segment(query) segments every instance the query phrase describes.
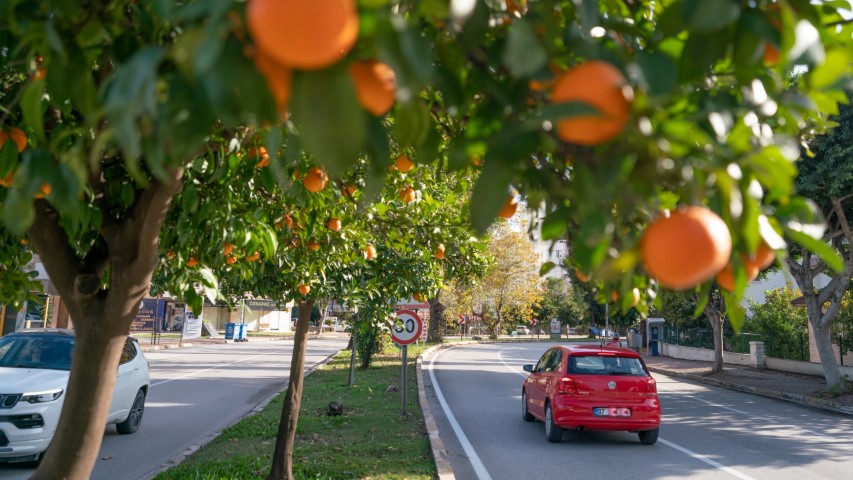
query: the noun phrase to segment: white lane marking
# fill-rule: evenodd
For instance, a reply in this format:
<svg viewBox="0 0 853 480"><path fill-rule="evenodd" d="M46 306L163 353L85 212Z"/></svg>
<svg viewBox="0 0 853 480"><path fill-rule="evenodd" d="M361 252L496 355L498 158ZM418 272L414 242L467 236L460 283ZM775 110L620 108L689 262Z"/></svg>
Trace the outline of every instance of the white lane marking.
<svg viewBox="0 0 853 480"><path fill-rule="evenodd" d="M252 356L226 363L221 364L214 367L209 368L193 372L177 377L170 379L164 380L150 384L149 388L150 388L174 381L182 379L231 365L255 358L268 355L273 355L280 354L283 352L270 352Z"/></svg>
<svg viewBox="0 0 853 480"><path fill-rule="evenodd" d="M446 417L470 461L475 473L480 480L491 480L491 477L450 409L444 397L434 374L433 365L441 352L437 352L431 360L429 364L429 372L431 381L438 400L445 413Z"/></svg>
<svg viewBox="0 0 853 480"><path fill-rule="evenodd" d="M755 480L754 478L733 469L725 466L700 454L663 439L659 438L658 441L679 451L728 473L743 480Z"/></svg>
<svg viewBox="0 0 853 480"><path fill-rule="evenodd" d="M516 373L525 378L528 376L528 373L523 371L518 373L517 368L507 363L503 358L503 352L507 350L520 350L516 347L512 347L508 348L501 349L498 353L498 358L501 362L504 365L514 373Z"/></svg>

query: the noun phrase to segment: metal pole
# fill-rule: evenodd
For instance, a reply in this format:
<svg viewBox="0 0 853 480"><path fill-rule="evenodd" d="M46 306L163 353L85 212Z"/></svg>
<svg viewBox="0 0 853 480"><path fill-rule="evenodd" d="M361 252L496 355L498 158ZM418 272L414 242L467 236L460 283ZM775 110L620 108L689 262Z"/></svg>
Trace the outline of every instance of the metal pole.
<svg viewBox="0 0 853 480"><path fill-rule="evenodd" d="M609 329L609 303L605 303L605 330L608 331Z"/></svg>
<svg viewBox="0 0 853 480"><path fill-rule="evenodd" d="M402 404L401 415L404 416L408 415L407 410L407 345L402 345L402 400Z"/></svg>

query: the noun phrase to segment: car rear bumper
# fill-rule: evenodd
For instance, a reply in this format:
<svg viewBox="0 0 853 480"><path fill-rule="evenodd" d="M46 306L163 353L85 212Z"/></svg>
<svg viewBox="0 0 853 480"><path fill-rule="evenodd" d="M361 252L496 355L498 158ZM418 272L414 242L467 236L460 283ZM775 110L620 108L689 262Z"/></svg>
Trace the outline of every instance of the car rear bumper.
<svg viewBox="0 0 853 480"><path fill-rule="evenodd" d="M640 403L587 404L578 402L576 397L567 397L558 396L552 400L552 406L555 424L559 427L567 429L581 429L615 431L638 431L651 430L659 427L661 420L660 404L658 398L650 398ZM631 417L611 417L593 416L593 407L622 408L629 408L631 412Z"/></svg>

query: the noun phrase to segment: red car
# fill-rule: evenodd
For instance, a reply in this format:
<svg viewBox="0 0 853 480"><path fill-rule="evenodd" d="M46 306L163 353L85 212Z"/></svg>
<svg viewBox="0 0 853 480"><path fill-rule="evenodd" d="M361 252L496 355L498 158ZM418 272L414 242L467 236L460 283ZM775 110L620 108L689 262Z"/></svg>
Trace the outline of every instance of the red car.
<svg viewBox="0 0 853 480"><path fill-rule="evenodd" d="M529 423L537 419L544 422L546 439L550 442L560 442L563 429L637 432L641 443L651 445L657 441L661 417L661 409L655 382L648 371L640 355L629 349L594 345L570 345L566 346L554 346L545 352L536 365L524 365L523 369L530 373L522 387L522 418Z"/></svg>

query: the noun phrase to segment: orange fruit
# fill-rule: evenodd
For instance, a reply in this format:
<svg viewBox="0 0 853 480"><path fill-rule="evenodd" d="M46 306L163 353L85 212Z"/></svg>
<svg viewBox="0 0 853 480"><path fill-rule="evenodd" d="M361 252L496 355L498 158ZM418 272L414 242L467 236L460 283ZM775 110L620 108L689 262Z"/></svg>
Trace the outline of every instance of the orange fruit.
<svg viewBox="0 0 853 480"><path fill-rule="evenodd" d="M39 68L33 73L32 78L33 81L37 81L45 78L46 76L46 70L43 68Z"/></svg>
<svg viewBox="0 0 853 480"><path fill-rule="evenodd" d="M302 295L306 295L310 293L311 289L310 285L304 284L300 284L298 287L298 292Z"/></svg>
<svg viewBox="0 0 853 480"><path fill-rule="evenodd" d="M733 264L729 263L716 275L715 279L720 287L721 288L730 291L735 291L735 279ZM755 279L760 271L757 265L753 265L746 261L746 258L742 256L744 260L744 266L746 270L747 283Z"/></svg>
<svg viewBox="0 0 853 480"><path fill-rule="evenodd" d="M356 187L352 185L346 184L344 184L341 188L341 192L346 196L352 198L352 197L356 191Z"/></svg>
<svg viewBox="0 0 853 480"><path fill-rule="evenodd" d="M170 249L166 252L166 256L168 259L172 259L176 256L174 251Z"/></svg>
<svg viewBox="0 0 853 480"><path fill-rule="evenodd" d="M33 196L37 199L40 199L49 196L52 191L52 187L49 183L45 182L40 187L40 191Z"/></svg>
<svg viewBox="0 0 853 480"><path fill-rule="evenodd" d="M288 214L284 214L283 219L284 223L289 229L293 227L293 222L292 217Z"/></svg>
<svg viewBox="0 0 853 480"><path fill-rule="evenodd" d="M425 301L425 297L423 294L419 293L414 293L413 295L413 299L419 302L423 302Z"/></svg>
<svg viewBox="0 0 853 480"><path fill-rule="evenodd" d="M248 28L259 49L263 51L278 63L297 69L312 70L323 69L341 60L353 48L358 36L359 18L355 0L324 0L320 1L290 0L250 0L246 11Z"/></svg>
<svg viewBox="0 0 853 480"><path fill-rule="evenodd" d="M775 251L769 247L766 243L762 242L757 249L753 257L745 260L748 265L753 265L757 267L759 271L770 266L775 259Z"/></svg>
<svg viewBox="0 0 853 480"><path fill-rule="evenodd" d="M765 40L764 44L763 61L765 65L772 66L776 65L780 59L780 51L777 46ZM766 13L768 22L778 31L781 33L781 7L779 3L772 3L767 8Z"/></svg>
<svg viewBox="0 0 853 480"><path fill-rule="evenodd" d="M497 215L502 218L509 219L516 213L518 205L517 200L514 195L509 195L503 206Z"/></svg>
<svg viewBox="0 0 853 480"><path fill-rule="evenodd" d="M256 68L266 79L268 88L276 103L277 112L282 112L286 111L290 100L292 87L292 70L286 66L279 63L264 51L259 49L254 56L254 61Z"/></svg>
<svg viewBox="0 0 853 480"><path fill-rule="evenodd" d="M226 263L229 265L236 263L237 259L232 255L227 255L226 258Z"/></svg>
<svg viewBox="0 0 853 480"><path fill-rule="evenodd" d="M409 158L405 155L399 155L395 161L395 165L397 169L401 172L406 173L412 169L414 165Z"/></svg>
<svg viewBox="0 0 853 480"><path fill-rule="evenodd" d="M706 207L692 206L674 212L667 216L661 216L650 224L643 234L640 243L641 258L648 273L666 287L675 290L689 289L712 278L726 266L731 255L732 245L730 233L724 221L715 213Z"/></svg>
<svg viewBox="0 0 853 480"><path fill-rule="evenodd" d="M307 244L308 248L312 250L313 251L315 251L319 250L320 246L316 241L312 240L310 240Z"/></svg>
<svg viewBox="0 0 853 480"><path fill-rule="evenodd" d="M624 89L629 83L619 70L610 64L602 61L590 60L577 65L560 76L552 90L551 101L556 104L573 101L584 102L597 109L599 114L578 116L558 121L557 136L564 141L581 145L594 146L612 139L621 133L630 115L631 103Z"/></svg>
<svg viewBox="0 0 853 480"><path fill-rule="evenodd" d="M443 244L439 244L436 249L434 253L435 258L440 260L445 258L445 247Z"/></svg>
<svg viewBox="0 0 853 480"><path fill-rule="evenodd" d="M198 263L197 259L193 256L190 256L186 263L186 266L191 267L198 265Z"/></svg>
<svg viewBox="0 0 853 480"><path fill-rule="evenodd" d="M253 262L258 260L260 255L258 251L255 251L254 253L245 257L246 260L250 262Z"/></svg>
<svg viewBox="0 0 853 480"><path fill-rule="evenodd" d="M527 12L527 0L505 0L506 9L509 14L513 16L517 15L520 16Z"/></svg>
<svg viewBox="0 0 853 480"><path fill-rule="evenodd" d="M579 269L575 269L575 273L578 280L585 283L589 281L589 277L581 271Z"/></svg>
<svg viewBox="0 0 853 480"><path fill-rule="evenodd" d="M370 260L376 257L377 253L376 248L372 245L368 244L365 248L363 254L364 252L364 258L368 260Z"/></svg>
<svg viewBox="0 0 853 480"><path fill-rule="evenodd" d="M406 203L410 203L416 199L416 194L415 190L408 186L406 186L400 191L399 196L400 200Z"/></svg>
<svg viewBox="0 0 853 480"><path fill-rule="evenodd" d="M13 183L14 181L14 171L12 171L7 174L4 178L0 179L0 186L9 188Z"/></svg>
<svg viewBox="0 0 853 480"><path fill-rule="evenodd" d="M226 255L227 256L231 254L233 250L233 245L227 242L224 245L224 255Z"/></svg>
<svg viewBox="0 0 853 480"><path fill-rule="evenodd" d="M341 226L341 221L340 219L336 217L331 217L326 223L326 227L332 231L336 231L340 230Z"/></svg>
<svg viewBox="0 0 853 480"><path fill-rule="evenodd" d="M21 129L16 127L11 128L6 130L0 130L0 149L5 144L7 140L11 138L16 144L19 153L25 149L27 145L27 138L25 133Z"/></svg>
<svg viewBox="0 0 853 480"><path fill-rule="evenodd" d="M303 181L303 184L308 191L315 193L323 189L328 181L328 177L324 171L318 167L314 167L309 169Z"/></svg>
<svg viewBox="0 0 853 480"><path fill-rule="evenodd" d="M365 110L376 116L385 115L393 106L396 93L396 80L394 71L388 65L375 60L357 61L350 63L348 70L354 84L356 96L359 103Z"/></svg>

